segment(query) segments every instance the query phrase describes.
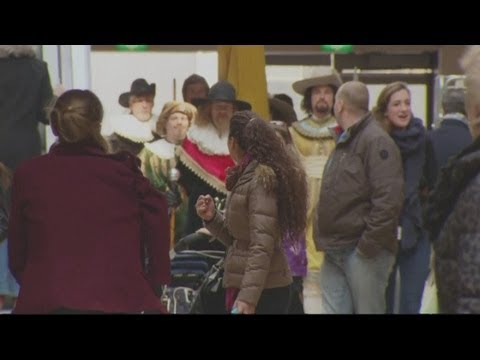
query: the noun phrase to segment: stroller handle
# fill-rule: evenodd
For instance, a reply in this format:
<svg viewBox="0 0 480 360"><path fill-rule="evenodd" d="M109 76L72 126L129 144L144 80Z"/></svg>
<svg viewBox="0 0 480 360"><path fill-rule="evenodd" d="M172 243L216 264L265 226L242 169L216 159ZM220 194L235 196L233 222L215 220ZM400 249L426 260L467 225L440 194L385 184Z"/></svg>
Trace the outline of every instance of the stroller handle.
<svg viewBox="0 0 480 360"><path fill-rule="evenodd" d="M215 259L220 259L224 257L225 255L225 251L211 250L184 250L177 252L176 252L172 250L173 254L171 252L170 257L177 255L175 254L193 254L202 256Z"/></svg>

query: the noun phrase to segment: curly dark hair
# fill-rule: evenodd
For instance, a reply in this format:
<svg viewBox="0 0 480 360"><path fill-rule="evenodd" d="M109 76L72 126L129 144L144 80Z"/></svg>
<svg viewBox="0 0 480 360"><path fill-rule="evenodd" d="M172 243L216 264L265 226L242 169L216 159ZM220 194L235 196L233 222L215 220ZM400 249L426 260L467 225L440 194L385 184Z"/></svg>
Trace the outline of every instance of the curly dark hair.
<svg viewBox="0 0 480 360"><path fill-rule="evenodd" d="M278 209L278 220L281 233L284 239L289 238L293 240L304 234L306 228L307 206L307 189L306 174L299 160L291 156L281 138L276 135L275 130L255 113L251 111L239 111L234 114L231 120L229 137L233 137L244 151L260 164L270 167L275 173L277 180L276 194Z"/></svg>

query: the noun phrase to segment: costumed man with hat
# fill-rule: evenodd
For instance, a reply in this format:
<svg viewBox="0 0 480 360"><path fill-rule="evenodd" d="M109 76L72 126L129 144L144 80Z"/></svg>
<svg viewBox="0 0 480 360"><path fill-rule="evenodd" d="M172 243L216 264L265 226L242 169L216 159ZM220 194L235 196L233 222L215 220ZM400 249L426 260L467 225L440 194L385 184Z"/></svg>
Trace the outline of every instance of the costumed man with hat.
<svg viewBox="0 0 480 360"><path fill-rule="evenodd" d="M308 314L320 313L320 295L319 274L320 266L323 260L323 253L316 250L313 235L314 212L319 199L323 170L329 156L335 147L336 130L338 131L337 123L333 113L334 97L337 90L342 83L340 76L333 68L315 68L307 79L295 82L293 86L294 91L304 96L301 107L308 115L303 120L292 123L290 130L293 141L306 170L309 192L309 199L306 236L307 250L307 260L308 264L307 275L304 279L304 311Z"/></svg>
<svg viewBox="0 0 480 360"><path fill-rule="evenodd" d="M122 93L119 97L119 104L125 108L129 109L129 113L118 116L112 120L113 134L107 137L112 152L127 151L137 156L142 151L144 144L160 138L154 134L158 117L152 113L156 88L154 83L150 84L144 79L136 79L132 84L129 92Z"/></svg>
<svg viewBox="0 0 480 360"><path fill-rule="evenodd" d="M180 146L185 138L189 127L196 115L197 111L193 105L185 102L169 101L164 106L158 120L156 133L163 138L146 144L139 155L142 165L142 172L151 182L156 189L167 194L166 195L170 211L171 247L183 234L188 203L188 198L184 192L177 184L178 179L177 160L175 153L176 148Z"/></svg>
<svg viewBox="0 0 480 360"><path fill-rule="evenodd" d="M222 203L226 197L227 191L225 186L226 172L227 168L235 166L228 149L228 140L230 121L235 111L251 110L251 105L245 101L237 100L235 88L228 81L221 81L212 86L206 98L198 98L192 100L193 105L197 106L198 114L189 130L182 146L177 148L177 153L179 160L177 167L180 173L179 183L187 190L189 202L185 232L187 236L179 242L177 250L181 250L185 246L189 247L194 246L203 249L215 249L218 243L217 249L223 249L223 245L216 241L214 245L209 242L211 236L204 232L202 220L196 213L195 204L199 196L208 194L218 199L218 203Z"/></svg>

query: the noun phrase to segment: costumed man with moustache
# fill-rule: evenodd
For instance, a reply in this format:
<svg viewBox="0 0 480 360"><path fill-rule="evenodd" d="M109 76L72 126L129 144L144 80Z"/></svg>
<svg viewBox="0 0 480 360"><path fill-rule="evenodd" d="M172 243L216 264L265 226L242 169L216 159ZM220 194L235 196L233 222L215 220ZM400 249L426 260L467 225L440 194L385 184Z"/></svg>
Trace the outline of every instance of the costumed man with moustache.
<svg viewBox="0 0 480 360"><path fill-rule="evenodd" d="M306 171L309 191L309 202L307 216L306 242L307 246L307 273L303 283L303 302L305 314L317 314L321 312L320 286L318 282L320 266L323 261L323 252L317 251L314 241L313 232L314 213L319 199L322 178L324 167L330 154L334 149L339 131L341 131L333 114L334 97L336 92L342 83L340 76L333 68L314 68L309 78L293 83L293 90L304 97L301 105L303 110L307 113L307 117L300 121L292 123L290 130L293 141Z"/></svg>

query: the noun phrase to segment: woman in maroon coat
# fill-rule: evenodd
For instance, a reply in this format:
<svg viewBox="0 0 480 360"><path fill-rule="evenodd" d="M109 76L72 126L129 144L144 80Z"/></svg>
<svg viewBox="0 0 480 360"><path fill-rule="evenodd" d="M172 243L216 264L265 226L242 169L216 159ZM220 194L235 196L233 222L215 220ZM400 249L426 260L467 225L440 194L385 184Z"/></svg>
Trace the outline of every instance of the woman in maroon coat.
<svg viewBox="0 0 480 360"><path fill-rule="evenodd" d="M169 245L169 227L166 199L151 186L140 170L138 160L128 153L107 154L105 141L100 134L103 109L99 99L89 90L73 90L65 92L57 101L51 115L52 129L59 139L48 154L24 162L16 170L13 182L11 215L9 225L9 259L10 269L20 285L20 291L14 313L122 313L165 312L157 294L160 286L168 283L170 278ZM142 252L145 247L149 256L147 268L144 272Z"/></svg>

